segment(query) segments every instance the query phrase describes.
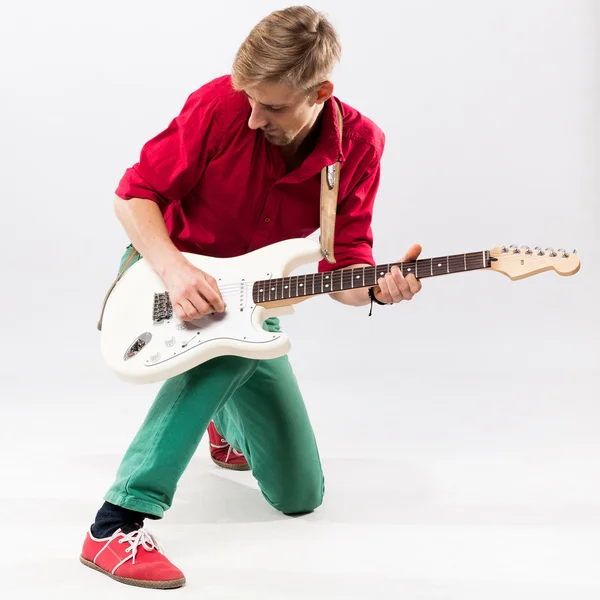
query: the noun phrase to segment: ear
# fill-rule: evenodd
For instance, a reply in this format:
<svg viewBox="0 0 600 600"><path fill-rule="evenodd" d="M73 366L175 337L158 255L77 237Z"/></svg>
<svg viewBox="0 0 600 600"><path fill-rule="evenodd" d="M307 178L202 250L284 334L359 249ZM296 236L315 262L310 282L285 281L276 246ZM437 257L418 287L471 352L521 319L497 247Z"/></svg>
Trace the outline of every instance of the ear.
<svg viewBox="0 0 600 600"><path fill-rule="evenodd" d="M328 100L333 94L334 87L331 81L326 80L319 86L315 93L314 102L317 104L322 104Z"/></svg>

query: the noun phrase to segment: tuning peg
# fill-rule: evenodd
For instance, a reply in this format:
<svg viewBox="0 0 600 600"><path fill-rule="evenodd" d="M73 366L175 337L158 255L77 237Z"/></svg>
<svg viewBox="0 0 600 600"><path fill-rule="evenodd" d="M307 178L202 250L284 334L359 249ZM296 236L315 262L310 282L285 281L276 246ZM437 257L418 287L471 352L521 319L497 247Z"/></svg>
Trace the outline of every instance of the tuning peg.
<svg viewBox="0 0 600 600"><path fill-rule="evenodd" d="M529 255L532 254L532 251L529 246L523 246L520 248L525 249L525 253Z"/></svg>
<svg viewBox="0 0 600 600"><path fill-rule="evenodd" d="M536 246L535 249L536 250L538 251L538 256L542 256L544 255L544 251L538 246Z"/></svg>
<svg viewBox="0 0 600 600"><path fill-rule="evenodd" d="M518 246L513 244L513 245L510 246L511 249L513 249L513 253L515 254L519 254L520 252Z"/></svg>
<svg viewBox="0 0 600 600"><path fill-rule="evenodd" d="M507 253L508 252L508 248L506 246L502 246L502 251L503 253Z"/></svg>
<svg viewBox="0 0 600 600"><path fill-rule="evenodd" d="M550 251L550 256L552 257L556 257L557 255L553 248L546 248L546 251Z"/></svg>
<svg viewBox="0 0 600 600"><path fill-rule="evenodd" d="M563 248L559 248L558 251L560 253L562 253L562 257L564 258L568 258L569 257L569 253Z"/></svg>

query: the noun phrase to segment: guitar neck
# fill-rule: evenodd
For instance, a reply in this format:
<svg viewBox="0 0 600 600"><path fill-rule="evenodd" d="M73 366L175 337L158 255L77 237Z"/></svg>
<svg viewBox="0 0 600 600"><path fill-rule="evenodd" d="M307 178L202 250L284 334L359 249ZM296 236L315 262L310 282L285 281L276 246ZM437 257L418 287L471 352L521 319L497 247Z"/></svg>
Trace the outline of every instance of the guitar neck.
<svg viewBox="0 0 600 600"><path fill-rule="evenodd" d="M414 274L418 279L461 272L490 268L491 262L490 251L476 252L403 262L342 269L321 273L314 273L256 281L253 285L253 299L256 304L261 304L340 291L375 286L378 279L390 271L393 266L398 266L403 275Z"/></svg>

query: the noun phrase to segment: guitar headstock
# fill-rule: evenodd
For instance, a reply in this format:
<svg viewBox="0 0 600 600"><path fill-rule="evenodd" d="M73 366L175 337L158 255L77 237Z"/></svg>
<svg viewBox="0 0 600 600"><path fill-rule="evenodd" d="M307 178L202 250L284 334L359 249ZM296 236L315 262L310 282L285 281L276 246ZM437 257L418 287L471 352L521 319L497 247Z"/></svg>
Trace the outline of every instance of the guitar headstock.
<svg viewBox="0 0 600 600"><path fill-rule="evenodd" d="M570 276L578 272L580 268L580 261L576 251L568 252L563 249L555 250L551 248L542 249L538 247L532 249L527 246L519 247L512 245L495 247L490 251L491 263L491 269L501 272L513 280L522 279L552 269L562 276Z"/></svg>

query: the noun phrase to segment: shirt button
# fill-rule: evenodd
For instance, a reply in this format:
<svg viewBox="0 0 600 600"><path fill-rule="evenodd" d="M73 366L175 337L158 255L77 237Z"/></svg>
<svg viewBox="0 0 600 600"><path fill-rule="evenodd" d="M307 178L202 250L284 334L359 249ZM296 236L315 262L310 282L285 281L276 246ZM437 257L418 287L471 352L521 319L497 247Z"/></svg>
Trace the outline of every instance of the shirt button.
<svg viewBox="0 0 600 600"><path fill-rule="evenodd" d="M268 217L267 217L263 220L267 223L270 222L271 219Z"/></svg>

